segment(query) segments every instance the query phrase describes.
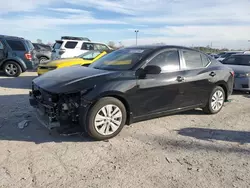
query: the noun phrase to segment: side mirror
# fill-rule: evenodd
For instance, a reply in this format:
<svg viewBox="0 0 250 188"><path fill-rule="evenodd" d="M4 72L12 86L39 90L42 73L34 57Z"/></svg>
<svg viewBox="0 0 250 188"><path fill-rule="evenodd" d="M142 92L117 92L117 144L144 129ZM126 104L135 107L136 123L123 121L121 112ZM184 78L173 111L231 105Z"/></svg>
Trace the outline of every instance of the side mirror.
<svg viewBox="0 0 250 188"><path fill-rule="evenodd" d="M153 65L149 65L145 67L144 70L145 74L160 74L161 72L161 68L159 66Z"/></svg>

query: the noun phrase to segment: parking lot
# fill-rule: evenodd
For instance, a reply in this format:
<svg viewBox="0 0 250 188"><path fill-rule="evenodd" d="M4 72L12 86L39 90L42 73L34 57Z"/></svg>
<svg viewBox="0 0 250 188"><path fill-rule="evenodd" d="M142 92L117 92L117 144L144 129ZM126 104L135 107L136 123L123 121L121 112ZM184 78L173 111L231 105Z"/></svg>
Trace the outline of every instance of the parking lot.
<svg viewBox="0 0 250 188"><path fill-rule="evenodd" d="M104 142L94 142L83 135L67 137L60 136L55 132L49 131L37 122L28 101L28 96L31 80L36 76L36 72L27 72L16 78L7 78L0 74L0 154L0 187L4 188L11 187L80 187L153 187L181 187L207 187L220 188L237 187L241 188L250 187L250 95L246 93L236 93L230 97L230 101L226 103L222 111L216 115L206 115L199 109L183 113L133 124L124 128L119 136ZM24 120L30 120L28 126L21 129L17 125Z"/></svg>

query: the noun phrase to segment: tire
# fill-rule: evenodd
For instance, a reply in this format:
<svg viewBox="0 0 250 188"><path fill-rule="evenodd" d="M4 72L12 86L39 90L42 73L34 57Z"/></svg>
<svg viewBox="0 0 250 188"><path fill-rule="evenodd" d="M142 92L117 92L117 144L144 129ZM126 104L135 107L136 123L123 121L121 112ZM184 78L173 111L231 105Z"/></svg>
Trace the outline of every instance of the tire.
<svg viewBox="0 0 250 188"><path fill-rule="evenodd" d="M22 70L19 64L13 61L8 61L4 64L3 69L3 70L6 75L10 77L18 77L22 72Z"/></svg>
<svg viewBox="0 0 250 188"><path fill-rule="evenodd" d="M221 110L223 107L225 100L225 92L223 88L219 86L216 86L213 90L210 96L207 104L205 108L203 108L203 111L208 114L216 114L221 111Z"/></svg>
<svg viewBox="0 0 250 188"><path fill-rule="evenodd" d="M40 59L39 57L39 64L43 63L49 60L49 59L45 57L41 57Z"/></svg>
<svg viewBox="0 0 250 188"><path fill-rule="evenodd" d="M96 140L104 140L112 138L119 134L125 124L127 116L125 107L121 101L115 98L111 97L104 97L99 100L90 110L88 114L87 124L85 125L85 129L90 137L91 137ZM108 111L115 114L114 115L113 117L112 115L108 117ZM105 115L103 112L106 112L106 116ZM103 118L105 117L108 119ZM98 118L99 115L99 120Z"/></svg>

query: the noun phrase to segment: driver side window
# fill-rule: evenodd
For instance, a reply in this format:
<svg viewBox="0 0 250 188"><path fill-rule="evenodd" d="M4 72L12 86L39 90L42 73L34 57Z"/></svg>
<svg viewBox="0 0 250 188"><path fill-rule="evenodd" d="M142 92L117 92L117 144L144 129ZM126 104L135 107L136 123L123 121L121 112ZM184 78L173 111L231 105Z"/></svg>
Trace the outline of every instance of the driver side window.
<svg viewBox="0 0 250 188"><path fill-rule="evenodd" d="M154 57L147 65L155 65L160 67L162 71L163 72L167 72L176 71L180 70L180 63L179 54L177 50L167 50L169 51L162 52Z"/></svg>

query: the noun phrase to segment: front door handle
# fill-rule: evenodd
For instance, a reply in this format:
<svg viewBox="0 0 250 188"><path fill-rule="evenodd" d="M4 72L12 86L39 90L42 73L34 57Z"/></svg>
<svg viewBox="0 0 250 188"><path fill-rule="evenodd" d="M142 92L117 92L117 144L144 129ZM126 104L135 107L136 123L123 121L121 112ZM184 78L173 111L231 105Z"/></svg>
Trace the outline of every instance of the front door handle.
<svg viewBox="0 0 250 188"><path fill-rule="evenodd" d="M183 76L177 76L177 81L179 82L183 82L185 80Z"/></svg>
<svg viewBox="0 0 250 188"><path fill-rule="evenodd" d="M211 72L209 75L212 77L216 76L216 73L215 72Z"/></svg>

